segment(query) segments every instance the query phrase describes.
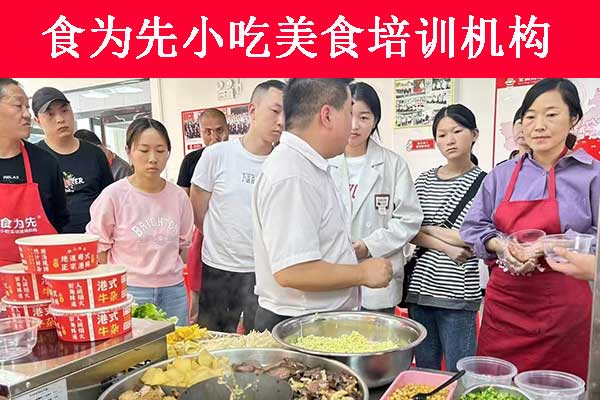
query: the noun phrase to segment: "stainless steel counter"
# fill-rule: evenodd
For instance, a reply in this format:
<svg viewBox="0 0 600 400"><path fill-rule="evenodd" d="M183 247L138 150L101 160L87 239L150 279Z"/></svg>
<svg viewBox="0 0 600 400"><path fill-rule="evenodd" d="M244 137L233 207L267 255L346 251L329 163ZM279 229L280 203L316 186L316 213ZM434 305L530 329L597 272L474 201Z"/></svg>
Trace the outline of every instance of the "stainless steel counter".
<svg viewBox="0 0 600 400"><path fill-rule="evenodd" d="M33 351L29 356L8 362L0 363L0 400L25 396L29 392L57 382L64 381L62 386L66 386L69 393L69 400L78 399L97 399L92 393L100 392L100 382L141 362L156 362L167 358L165 335L175 329L171 323L136 319L132 319L132 332L125 335L99 342L85 343L72 343L59 341L54 330L39 332L38 341ZM64 397L38 397L42 399L61 399Z"/></svg>

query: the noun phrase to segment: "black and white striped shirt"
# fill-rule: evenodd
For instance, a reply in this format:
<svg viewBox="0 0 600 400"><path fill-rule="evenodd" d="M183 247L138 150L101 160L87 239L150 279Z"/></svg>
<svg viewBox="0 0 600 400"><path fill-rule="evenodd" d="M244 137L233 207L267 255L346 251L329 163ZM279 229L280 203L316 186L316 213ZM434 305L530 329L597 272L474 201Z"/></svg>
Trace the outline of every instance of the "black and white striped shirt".
<svg viewBox="0 0 600 400"><path fill-rule="evenodd" d="M478 260L475 256L460 266L446 254L429 248L418 260L410 283L407 301L411 303L450 309L458 309L475 310L479 309L481 299ZM423 226L441 226L450 216L465 194L482 171L479 167L475 167L461 176L446 180L439 178L437 174L439 167L428 170L421 174L416 181L415 185L417 194L424 214ZM460 213L452 228L458 231L471 205L472 199Z"/></svg>

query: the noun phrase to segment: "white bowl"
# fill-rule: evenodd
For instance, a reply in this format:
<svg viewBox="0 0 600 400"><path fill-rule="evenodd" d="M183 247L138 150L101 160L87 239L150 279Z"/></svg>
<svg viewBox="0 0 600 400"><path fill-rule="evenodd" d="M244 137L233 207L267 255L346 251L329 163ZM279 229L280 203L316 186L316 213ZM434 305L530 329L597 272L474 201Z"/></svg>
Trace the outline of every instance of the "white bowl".
<svg viewBox="0 0 600 400"><path fill-rule="evenodd" d="M31 353L37 342L37 332L41 322L40 318L30 317L12 317L8 318L0 319L0 362L17 359L25 356Z"/></svg>

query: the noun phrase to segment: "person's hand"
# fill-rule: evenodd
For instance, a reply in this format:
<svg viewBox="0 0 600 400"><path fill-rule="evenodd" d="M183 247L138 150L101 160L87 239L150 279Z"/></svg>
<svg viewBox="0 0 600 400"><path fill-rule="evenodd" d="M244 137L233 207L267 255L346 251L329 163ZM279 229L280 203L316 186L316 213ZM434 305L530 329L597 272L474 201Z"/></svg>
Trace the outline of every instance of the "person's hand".
<svg viewBox="0 0 600 400"><path fill-rule="evenodd" d="M389 260L382 258L369 258L359 264L359 266L362 270L363 281L361 285L371 288L384 288L388 286L392 278L393 272L391 263Z"/></svg>
<svg viewBox="0 0 600 400"><path fill-rule="evenodd" d="M474 256L470 249L463 247L448 245L444 252L457 263L460 265L465 262L470 258Z"/></svg>
<svg viewBox="0 0 600 400"><path fill-rule="evenodd" d="M505 238L498 237L501 247L497 252L499 266L504 269L505 272L510 272L517 275L523 275L528 274L535 270L539 265L537 256L530 258L526 258L522 247L510 242ZM520 257L518 258L513 254L513 250Z"/></svg>
<svg viewBox="0 0 600 400"><path fill-rule="evenodd" d="M200 292L191 290L190 292L189 307L188 315L189 321L189 325L191 325L197 322L199 314L199 293Z"/></svg>
<svg viewBox="0 0 600 400"><path fill-rule="evenodd" d="M369 257L369 251L367 247L364 242L365 241L359 240L357 241L352 241L352 246L356 256L358 260L360 260L365 259Z"/></svg>
<svg viewBox="0 0 600 400"><path fill-rule="evenodd" d="M595 256L591 254L584 254L571 251L561 247L555 247L553 250L557 255L567 260L567 262L557 262L550 258L545 258L551 268L554 270L577 279L586 280L594 280L595 275L596 263Z"/></svg>
<svg viewBox="0 0 600 400"><path fill-rule="evenodd" d="M537 242L528 246L524 246L516 242L507 240L506 242L509 250L512 256L522 263L524 263L529 260L538 258L544 255L543 246L541 242Z"/></svg>

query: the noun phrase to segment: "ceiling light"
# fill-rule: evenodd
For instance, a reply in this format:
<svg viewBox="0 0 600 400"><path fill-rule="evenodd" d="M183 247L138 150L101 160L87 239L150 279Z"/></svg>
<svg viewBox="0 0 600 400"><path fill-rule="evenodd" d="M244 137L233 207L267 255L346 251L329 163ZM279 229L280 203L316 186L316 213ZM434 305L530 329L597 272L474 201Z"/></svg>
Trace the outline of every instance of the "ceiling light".
<svg viewBox="0 0 600 400"><path fill-rule="evenodd" d="M111 89L116 93L123 94L133 94L142 93L145 91L141 88L132 86L118 86Z"/></svg>
<svg viewBox="0 0 600 400"><path fill-rule="evenodd" d="M81 97L82 96L86 98L101 99L108 98L110 97L112 92L108 90L104 89L95 89L85 92L81 93Z"/></svg>

